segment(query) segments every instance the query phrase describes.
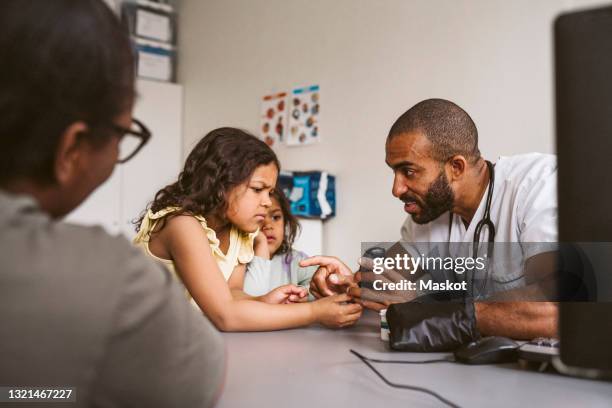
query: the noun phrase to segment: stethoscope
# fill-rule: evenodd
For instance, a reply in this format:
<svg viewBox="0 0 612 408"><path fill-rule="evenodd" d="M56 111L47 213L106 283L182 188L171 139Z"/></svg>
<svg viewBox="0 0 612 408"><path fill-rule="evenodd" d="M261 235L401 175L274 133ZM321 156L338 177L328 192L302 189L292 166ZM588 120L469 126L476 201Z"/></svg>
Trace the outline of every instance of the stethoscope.
<svg viewBox="0 0 612 408"><path fill-rule="evenodd" d="M487 159L486 163L489 175L489 187L487 195L484 214L482 219L476 225L473 238L473 253L476 254L482 231L486 227L488 231L488 243L492 244L494 241L496 231L495 226L490 217L491 204L495 181L494 165ZM449 242L450 242L453 218L453 213L449 213Z"/></svg>
<svg viewBox="0 0 612 408"><path fill-rule="evenodd" d="M485 226L487 227L488 233L488 244L487 253L491 252L489 246L493 244L496 231L495 226L490 217L491 204L495 181L494 166L488 159L486 162L490 179L485 208L485 211L482 219L476 224L473 240L473 253L476 254L478 245L480 242L481 233Z"/></svg>
<svg viewBox="0 0 612 408"><path fill-rule="evenodd" d="M490 161L486 160L489 176L489 186L486 199L485 210L482 218L476 225L473 238L472 249L473 258L476 258L478 253L478 247L480 243L481 235L486 226L488 233L487 252L487 256L490 261L491 258L492 250L496 232L494 223L492 221L490 216L491 204L495 181L495 177L494 166ZM486 275L482 286L479 292L483 293L488 280L489 268L486 268ZM450 212L449 223L449 243L450 241L452 229L453 214ZM472 297L473 295L473 284L472 286Z"/></svg>

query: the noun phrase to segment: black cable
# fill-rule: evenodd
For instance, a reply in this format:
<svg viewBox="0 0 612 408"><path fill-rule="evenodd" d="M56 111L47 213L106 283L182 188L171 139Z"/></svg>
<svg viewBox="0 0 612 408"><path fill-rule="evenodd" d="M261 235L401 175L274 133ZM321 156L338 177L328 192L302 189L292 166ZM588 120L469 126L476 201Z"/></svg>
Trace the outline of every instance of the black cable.
<svg viewBox="0 0 612 408"><path fill-rule="evenodd" d="M452 357L438 359L424 360L387 360L375 359L364 356L360 354L358 355L362 358L368 361L378 363L401 364L419 364L442 363L453 363L457 361ZM358 353L351 350L354 354Z"/></svg>
<svg viewBox="0 0 612 408"><path fill-rule="evenodd" d="M459 406L441 396L435 392L425 388L414 386L401 384L397 384L390 381L379 372L369 361L375 361L368 358L360 354L354 350L350 349L350 352L357 356L361 361L365 364L384 382L388 385L395 388L406 389L420 392L428 394L436 398L448 406L452 408L460 408ZM406 363L412 363L417 364L421 363L446 362L452 362L449 360L424 360L424 362L413 361L403 362ZM383 360L380 362L392 362Z"/></svg>

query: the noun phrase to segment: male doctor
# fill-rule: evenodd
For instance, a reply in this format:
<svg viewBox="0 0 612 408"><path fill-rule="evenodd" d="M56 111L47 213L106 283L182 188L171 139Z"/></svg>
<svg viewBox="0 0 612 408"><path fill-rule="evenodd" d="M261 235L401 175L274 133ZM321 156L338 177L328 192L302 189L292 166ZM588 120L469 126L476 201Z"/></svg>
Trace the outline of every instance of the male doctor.
<svg viewBox="0 0 612 408"><path fill-rule="evenodd" d="M404 211L409 214L401 229L402 241L411 243L426 242L487 242L491 233L494 243L517 243L517 247L523 247L522 243L557 242L556 156L534 153L500 158L493 164L486 161L479 152L477 128L468 114L453 102L441 99L429 99L418 103L398 118L391 128L386 141L386 163L394 173L392 193L403 203ZM555 337L557 332L557 304L549 302L514 301L475 301L474 307L477 330L483 335L498 335L521 339L527 339L540 336ZM361 278L359 271L355 276L346 265L334 257L318 256L302 261L302 266L320 265L311 282L310 292L316 297L327 296L346 289L357 298L362 297L362 290L355 285ZM545 264L552 255L545 247L527 244L524 255L526 267ZM387 307L391 301L371 302L363 297L360 301L367 307L379 310ZM485 218L487 211L494 228L485 228L476 236L477 225ZM513 271L508 271L507 281L514 281ZM360 264L371 267L371 263L361 259Z"/></svg>

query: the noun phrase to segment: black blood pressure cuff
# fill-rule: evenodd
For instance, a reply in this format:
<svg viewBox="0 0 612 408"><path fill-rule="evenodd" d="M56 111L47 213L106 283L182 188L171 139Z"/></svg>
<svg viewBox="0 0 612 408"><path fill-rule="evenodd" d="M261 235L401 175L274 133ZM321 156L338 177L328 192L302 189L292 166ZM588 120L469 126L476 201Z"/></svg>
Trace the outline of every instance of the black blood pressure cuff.
<svg viewBox="0 0 612 408"><path fill-rule="evenodd" d="M473 301L469 299L458 301L437 301L429 295L425 295L410 302L390 305L387 311L386 316L390 331L389 340L390 347L395 350L417 352L435 352L452 351L464 344L478 339L480 335L476 327L476 321Z"/></svg>

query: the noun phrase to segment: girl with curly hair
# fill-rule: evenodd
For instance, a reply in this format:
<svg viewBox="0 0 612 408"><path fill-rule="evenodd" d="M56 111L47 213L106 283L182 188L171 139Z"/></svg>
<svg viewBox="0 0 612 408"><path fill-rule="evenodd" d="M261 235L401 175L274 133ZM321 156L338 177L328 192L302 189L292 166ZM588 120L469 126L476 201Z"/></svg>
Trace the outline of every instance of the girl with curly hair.
<svg viewBox="0 0 612 408"><path fill-rule="evenodd" d="M177 181L160 190L139 222L138 233L134 240L146 253L162 262L180 278L192 300L219 329L225 331L253 331L292 328L318 322L330 327L341 327L353 324L360 316L362 309L359 304L350 303L351 298L344 294L305 303L306 289L292 284L281 286L261 296L249 296L243 290L246 265L254 256L254 241L272 204L270 196L274 190L280 166L275 154L264 142L242 130L226 127L211 131L192 150Z"/></svg>

